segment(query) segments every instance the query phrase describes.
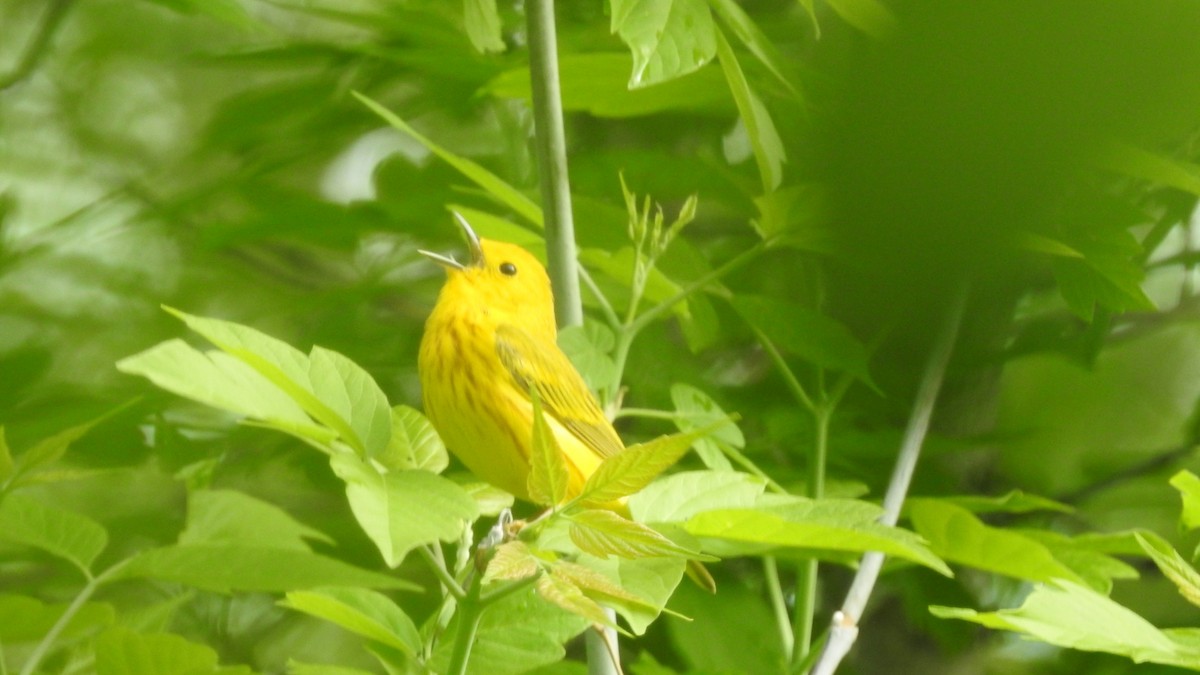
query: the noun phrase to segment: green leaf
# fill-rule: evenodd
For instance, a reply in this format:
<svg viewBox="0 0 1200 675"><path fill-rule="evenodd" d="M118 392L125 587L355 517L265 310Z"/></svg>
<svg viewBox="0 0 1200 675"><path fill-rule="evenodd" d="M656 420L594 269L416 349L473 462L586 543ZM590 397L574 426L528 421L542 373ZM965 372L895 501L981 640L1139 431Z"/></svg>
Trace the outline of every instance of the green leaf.
<svg viewBox="0 0 1200 675"><path fill-rule="evenodd" d="M58 461L75 441L87 434L94 427L131 405L132 401L116 407L90 420L63 430L39 441L20 455L14 463L10 450L4 438L3 427L0 427L0 488L11 476L16 476L15 484L23 483L22 476L26 476Z"/></svg>
<svg viewBox="0 0 1200 675"><path fill-rule="evenodd" d="M501 35L502 27L497 7L496 0L464 0L464 22L467 35L475 49L482 53L497 53L505 51L506 47Z"/></svg>
<svg viewBox="0 0 1200 675"><path fill-rule="evenodd" d="M1003 495L991 497L980 495L963 495L938 497L939 500L957 505L976 513L1027 513L1039 511L1051 511L1063 513L1074 513L1074 508L1069 505L1043 497L1026 493L1020 490L1012 490Z"/></svg>
<svg viewBox="0 0 1200 675"><path fill-rule="evenodd" d="M0 642L6 646L36 641L43 638L68 609L69 603L48 604L34 598L10 594L0 594ZM82 605L70 620L60 637L66 640L86 634L93 634L100 627L112 624L117 616L114 608L110 604L89 602Z"/></svg>
<svg viewBox="0 0 1200 675"><path fill-rule="evenodd" d="M1101 160L1101 164L1110 169L1129 176L1146 180L1166 186L1175 188L1194 195L1200 195L1200 166L1127 144L1112 143Z"/></svg>
<svg viewBox="0 0 1200 675"><path fill-rule="evenodd" d="M1087 587L1063 580L1035 588L1020 608L983 613L969 609L931 606L930 610L935 616L972 622L991 628L1016 632L1049 644L1075 649L1121 655L1140 663L1147 662L1178 665L1195 669L1200 662L1200 649L1176 641L1135 613Z"/></svg>
<svg viewBox="0 0 1200 675"><path fill-rule="evenodd" d="M351 632L396 649L411 658L417 656L422 648L422 638L411 618L387 596L367 589L330 587L304 591L289 592L281 605L331 622Z"/></svg>
<svg viewBox="0 0 1200 675"><path fill-rule="evenodd" d="M449 464L449 457L441 438L431 423L422 413L408 406L398 405L391 409L391 433L387 449L376 458L386 467L393 470L408 470L415 469L441 474Z"/></svg>
<svg viewBox="0 0 1200 675"><path fill-rule="evenodd" d="M568 326L558 332L557 343L579 372L592 392L598 392L612 383L616 375L616 366L609 354L615 345L615 337L610 329L603 325L585 318L585 324L578 326Z"/></svg>
<svg viewBox="0 0 1200 675"><path fill-rule="evenodd" d="M1019 533L1044 545L1058 561L1069 568L1082 579L1087 586L1102 593L1108 593L1112 590L1114 579L1137 579L1139 575L1136 569L1113 555L1103 551L1096 550L1096 542L1082 537L1070 537L1048 530L1033 528L1018 529ZM1141 554L1140 548L1134 553Z"/></svg>
<svg viewBox="0 0 1200 675"><path fill-rule="evenodd" d="M459 156L438 145L419 133L398 116L373 100L357 92L352 92L356 98L392 126L413 138L502 203L538 227L543 227L543 219L540 207L528 197L485 168L470 160Z"/></svg>
<svg viewBox="0 0 1200 675"><path fill-rule="evenodd" d="M1145 552L1150 556L1162 573L1176 585L1180 593L1186 600L1194 605L1200 606L1200 574L1168 543L1160 537L1149 533L1136 535L1139 543Z"/></svg>
<svg viewBox="0 0 1200 675"><path fill-rule="evenodd" d="M634 249L630 247L623 247L615 252L611 252L595 249L582 249L579 255L580 261L589 267L601 271L607 276L628 288L632 278L636 257ZM682 289L680 285L670 279L655 266L649 270L644 291L644 298L652 303L664 302L677 296ZM682 319L689 317L689 301L683 300L672 308L673 312Z"/></svg>
<svg viewBox="0 0 1200 675"><path fill-rule="evenodd" d="M488 562L483 579L484 583L489 583L496 580L517 580L535 576L541 569L539 560L524 541L514 540L505 543L497 547L492 558Z"/></svg>
<svg viewBox="0 0 1200 675"><path fill-rule="evenodd" d="M859 553L876 551L923 565L947 576L952 576L946 564L932 552L915 533L896 527L890 527L877 522L882 511L875 505L855 500L835 499L814 500L794 497L783 503L746 509L723 509L699 513L691 517L684 525L685 530L696 537L719 540L737 545L732 551L744 550L748 544L750 552L759 553L781 547L803 551L830 551Z"/></svg>
<svg viewBox="0 0 1200 675"><path fill-rule="evenodd" d="M687 432L720 420L728 420L729 416L707 394L696 388L689 385L677 383L671 386L670 392L673 405L678 415L673 421L681 431ZM719 442L740 450L746 446L744 436L736 423L731 422L717 428L710 434L696 439L693 446L707 468L729 470L732 466L718 444Z"/></svg>
<svg viewBox="0 0 1200 675"><path fill-rule="evenodd" d="M166 310L226 353L244 362L281 390L317 421L338 433L342 440L361 454L374 454L386 447L390 428L390 411L386 398L371 377L349 359L335 352L315 346L308 357L287 343L250 328L233 322L191 315L164 305Z"/></svg>
<svg viewBox="0 0 1200 675"><path fill-rule="evenodd" d="M826 0L827 4L844 20L849 24L875 38L886 38L896 29L897 21L888 8L878 0Z"/></svg>
<svg viewBox="0 0 1200 675"><path fill-rule="evenodd" d="M344 453L331 457L333 471L346 483L346 493L353 513L359 524L379 549L388 567L397 567L412 548L438 541L455 541L460 537L464 527L478 517L478 508L475 501L458 485L436 474L418 470L381 473L373 466L352 455Z"/></svg>
<svg viewBox="0 0 1200 675"><path fill-rule="evenodd" d="M108 536L104 527L90 518L55 506L51 506L21 493L11 493L0 498L0 540L38 548L72 563L89 577L92 563L107 544Z"/></svg>
<svg viewBox="0 0 1200 675"><path fill-rule="evenodd" d="M566 498L569 481L569 473L563 453L553 432L545 420L537 390L533 388L531 401L533 410L533 418L530 469L527 479L527 489L530 499L533 503L545 506L554 506L560 504Z"/></svg>
<svg viewBox="0 0 1200 675"><path fill-rule="evenodd" d="M565 112L579 111L603 118L628 118L676 111L699 115L726 116L733 110L725 91L723 77L716 68L706 67L667 81L630 90L627 83L633 62L629 52L563 53L559 59L562 103ZM528 67L522 67L502 72L485 85L483 91L494 97L531 100L531 82Z"/></svg>
<svg viewBox="0 0 1200 675"><path fill-rule="evenodd" d="M188 522L179 538L179 544L243 544L310 552L305 537L332 544L333 540L323 533L298 522L287 512L272 504L254 498L241 492L229 490L199 490L188 494Z"/></svg>
<svg viewBox="0 0 1200 675"><path fill-rule="evenodd" d="M668 557L716 560L710 557L680 546L658 532L646 526L626 519L608 510L595 509L572 513L569 517L571 524L569 531L570 539L584 552L602 558L613 555L625 558Z"/></svg>
<svg viewBox="0 0 1200 675"><path fill-rule="evenodd" d="M1200 528L1200 478L1188 470L1182 470L1172 476L1169 482L1180 494L1182 502L1181 521L1184 527L1190 530Z"/></svg>
<svg viewBox="0 0 1200 675"><path fill-rule="evenodd" d="M577 498L580 503L587 505L603 505L632 494L643 488L664 471L678 461L698 438L711 434L717 429L731 422L726 418L692 431L663 436L644 443L632 445L613 456L606 458L588 478Z"/></svg>
<svg viewBox="0 0 1200 675"><path fill-rule="evenodd" d="M687 562L679 558L660 557L631 559L617 557L600 558L584 554L580 558L580 563L610 579L625 592L638 598L638 602L632 602L613 596L602 601L613 608L625 619L634 635L642 635L651 623L655 621L661 613L682 579Z"/></svg>
<svg viewBox="0 0 1200 675"><path fill-rule="evenodd" d="M545 240L541 233L516 224L506 218L462 204L453 203L445 205L448 213L458 213L471 224L472 228L481 237L511 243L528 251L544 263Z"/></svg>
<svg viewBox="0 0 1200 675"><path fill-rule="evenodd" d="M538 578L535 584L535 588L541 597L570 613L581 617L594 624L613 626L613 622L609 619L604 610L597 602L588 597L570 580L551 572Z"/></svg>
<svg viewBox="0 0 1200 675"><path fill-rule="evenodd" d="M568 581L588 597L610 606L632 607L641 612L659 612L661 607L628 591L603 573L587 566L561 559L549 568L551 575Z"/></svg>
<svg viewBox="0 0 1200 675"><path fill-rule="evenodd" d="M633 68L628 84L631 89L666 81L698 69L712 59L716 51L716 28L705 0L611 0L611 32L618 34L629 47L633 57Z"/></svg>
<svg viewBox="0 0 1200 675"><path fill-rule="evenodd" d="M1024 248L1031 251L1055 256L1073 258L1084 258L1083 254L1063 242L1038 234L1030 232L1023 232L1018 234L1018 242Z"/></svg>
<svg viewBox="0 0 1200 675"><path fill-rule="evenodd" d="M172 339L117 362L117 368L123 372L144 377L163 389L210 406L259 420L300 437L325 444L336 437L336 433L314 424L297 403L266 378L243 361L222 352L201 352L179 339Z"/></svg>
<svg viewBox="0 0 1200 675"><path fill-rule="evenodd" d="M829 317L802 306L764 297L740 295L730 299L734 309L752 326L758 329L781 350L799 357L819 367L843 371L855 376L867 384L871 383L868 367L869 358L866 347L841 323Z"/></svg>
<svg viewBox="0 0 1200 675"><path fill-rule="evenodd" d="M716 595L706 593L691 584L685 584L678 589L671 603L672 608L695 620L669 620L664 623L677 654L682 656L687 673L734 673L751 674L806 672L802 670L791 671L778 636L779 627L776 619L761 594L741 583L730 583L722 586ZM883 667L883 671L912 675L924 669L918 668L906 669L899 663L896 668Z"/></svg>
<svg viewBox="0 0 1200 675"><path fill-rule="evenodd" d="M683 521L701 512L722 509L749 508L755 505L765 489L765 482L759 478L738 471L685 471L664 477L635 494L629 499L628 506L636 521L650 523Z"/></svg>
<svg viewBox="0 0 1200 675"><path fill-rule="evenodd" d="M218 672L218 654L207 646L193 643L175 634L139 634L116 626L98 637L95 644L95 672L99 675L158 675L164 673L178 673L182 675L198 675ZM219 669L221 673L238 672L250 673L249 668L235 670Z"/></svg>
<svg viewBox="0 0 1200 675"><path fill-rule="evenodd" d="M498 601L483 614L467 671L472 675L513 675L560 661L565 654L562 644L588 627L587 621L543 600L532 587L512 594ZM454 640L440 640L436 648L430 666L433 672L446 673ZM454 636L461 613L457 613L445 634Z"/></svg>
<svg viewBox="0 0 1200 675"><path fill-rule="evenodd" d="M950 503L928 498L909 499L907 506L914 529L928 540L933 551L945 560L1012 577L1044 582L1064 578L1078 584L1084 582L1072 569L1058 561L1045 545L1024 535L986 525L964 508Z"/></svg>
<svg viewBox="0 0 1200 675"><path fill-rule="evenodd" d="M181 545L148 550L133 557L120 573L120 578L149 578L180 583L197 588L222 593L234 591L281 592L325 586L352 586L412 590L421 590L418 586L399 578L359 568L332 558L297 550L222 543Z"/></svg>
<svg viewBox="0 0 1200 675"><path fill-rule="evenodd" d="M715 33L718 58L723 70L728 85L751 143L758 168L764 193L773 192L782 183L782 164L787 160L782 141L766 108L750 87L733 50L719 29Z"/></svg>
<svg viewBox="0 0 1200 675"><path fill-rule="evenodd" d="M367 372L344 355L315 345L309 355L308 379L313 393L320 401L336 413L340 419L347 421L369 456L380 454L388 447L391 431L391 407L384 392Z"/></svg>
<svg viewBox="0 0 1200 675"><path fill-rule="evenodd" d="M787 75L788 68L784 59L772 42L758 27L735 0L709 0L710 6L734 35L777 79L794 96L799 97L799 93Z"/></svg>

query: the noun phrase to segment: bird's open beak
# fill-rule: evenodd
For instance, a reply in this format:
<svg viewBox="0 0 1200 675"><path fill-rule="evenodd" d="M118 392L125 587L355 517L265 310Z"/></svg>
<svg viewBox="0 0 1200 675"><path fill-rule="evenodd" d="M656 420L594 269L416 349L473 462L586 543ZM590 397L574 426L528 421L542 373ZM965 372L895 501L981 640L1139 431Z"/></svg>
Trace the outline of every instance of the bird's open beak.
<svg viewBox="0 0 1200 675"><path fill-rule="evenodd" d="M483 251L478 236L463 216L456 212L451 212L461 228L467 240L470 257L470 261L465 265L448 256L420 249L419 253L444 266L461 271L468 267L483 267L485 263Z"/></svg>

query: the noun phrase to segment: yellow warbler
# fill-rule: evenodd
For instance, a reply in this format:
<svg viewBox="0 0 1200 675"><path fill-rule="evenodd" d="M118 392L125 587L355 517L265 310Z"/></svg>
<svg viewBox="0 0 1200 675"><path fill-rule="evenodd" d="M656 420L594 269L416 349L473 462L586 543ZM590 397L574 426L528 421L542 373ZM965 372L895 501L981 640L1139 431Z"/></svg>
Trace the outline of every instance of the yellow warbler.
<svg viewBox="0 0 1200 675"><path fill-rule="evenodd" d="M531 254L515 245L478 238L467 222L454 214L468 239L470 257L467 263L426 251L420 252L446 268L447 280L426 325L420 348L419 367L425 411L448 448L478 477L523 499L528 499L533 411L530 392L536 391L547 423L564 454L569 473L568 495L576 494L603 459L621 451L625 447L577 371L557 345L551 284L543 267Z"/></svg>

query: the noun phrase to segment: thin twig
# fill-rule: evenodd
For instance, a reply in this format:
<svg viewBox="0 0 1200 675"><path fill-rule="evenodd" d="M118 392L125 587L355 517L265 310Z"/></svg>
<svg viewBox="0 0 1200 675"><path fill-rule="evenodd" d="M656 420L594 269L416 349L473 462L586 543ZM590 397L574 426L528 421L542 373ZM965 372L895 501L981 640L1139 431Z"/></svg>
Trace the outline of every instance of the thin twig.
<svg viewBox="0 0 1200 675"><path fill-rule="evenodd" d="M934 407L939 393L962 320L968 294L968 285L964 283L958 290L947 312L944 323L937 336L916 395L912 412L902 441L898 459L883 502L882 524L892 526L896 524L927 434ZM811 671L811 675L832 675L857 638L858 624L878 578L885 556L878 552L869 552L864 555L841 609L834 614L829 640Z"/></svg>

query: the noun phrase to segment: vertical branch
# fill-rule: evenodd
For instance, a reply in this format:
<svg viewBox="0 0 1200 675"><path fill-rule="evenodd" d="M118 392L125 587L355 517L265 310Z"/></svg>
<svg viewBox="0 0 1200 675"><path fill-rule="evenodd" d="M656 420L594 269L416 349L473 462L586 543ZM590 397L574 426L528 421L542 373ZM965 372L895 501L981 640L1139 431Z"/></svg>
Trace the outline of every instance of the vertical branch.
<svg viewBox="0 0 1200 675"><path fill-rule="evenodd" d="M910 485L928 430L933 411L962 320L969 288L965 283L957 292L946 314L945 321L936 338L916 395L912 412L902 440L899 454L883 503L882 523L891 526L896 524ZM869 552L864 555L841 609L835 613L828 640L810 675L832 675L857 638L858 624L879 575L885 556L878 552Z"/></svg>
<svg viewBox="0 0 1200 675"><path fill-rule="evenodd" d="M573 221L567 164L556 46L556 32L553 0L530 0L526 5L527 32L529 37L530 67L538 167L545 226L549 273L553 286L556 317L560 327L582 324L582 309L575 250Z"/></svg>
<svg viewBox="0 0 1200 675"><path fill-rule="evenodd" d="M549 273L552 284L557 322L560 327L582 324L582 308L574 238L574 233L556 44L556 27L553 0L529 0L526 5L527 32L529 39L531 84L539 176L544 218ZM599 631L589 631L587 641L589 672L593 675L611 675L619 672L616 633L610 627ZM614 618L613 610L606 610Z"/></svg>

